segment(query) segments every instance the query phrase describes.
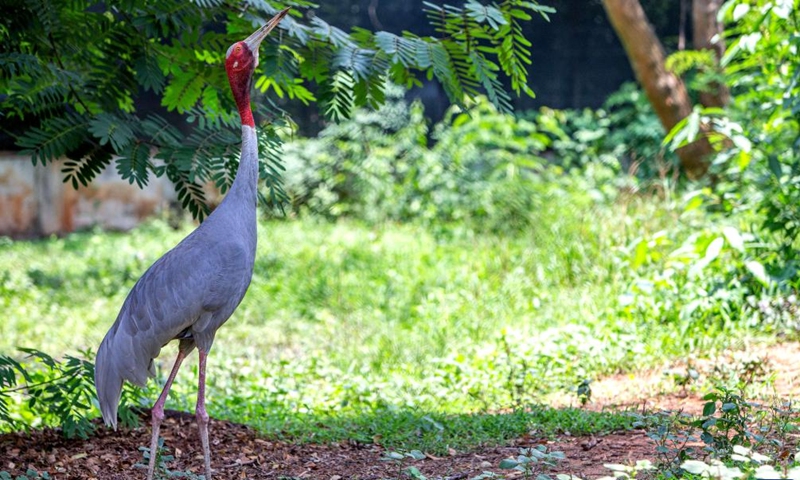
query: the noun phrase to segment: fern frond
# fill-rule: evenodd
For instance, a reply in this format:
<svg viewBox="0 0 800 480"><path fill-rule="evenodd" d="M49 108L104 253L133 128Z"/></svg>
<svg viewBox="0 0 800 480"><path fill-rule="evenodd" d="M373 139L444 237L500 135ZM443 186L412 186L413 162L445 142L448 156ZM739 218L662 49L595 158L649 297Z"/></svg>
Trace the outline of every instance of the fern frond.
<svg viewBox="0 0 800 480"><path fill-rule="evenodd" d="M23 118L31 114L35 117L45 117L57 116L62 114L68 101L69 92L63 85L59 85L48 82L29 82L24 80L18 81L12 83L14 88L25 93L13 92L4 100L3 110L12 110L16 109L20 112L16 116Z"/></svg>
<svg viewBox="0 0 800 480"><path fill-rule="evenodd" d="M35 14L42 26L46 35L52 35L56 29L60 22L59 23L58 13L55 6L51 2L43 0L35 0L35 7L31 9Z"/></svg>
<svg viewBox="0 0 800 480"><path fill-rule="evenodd" d="M366 80L371 74L373 70L373 65L372 61L376 52L370 50L348 45L340 49L333 58L332 67L347 70L355 80Z"/></svg>
<svg viewBox="0 0 800 480"><path fill-rule="evenodd" d="M179 169L174 165L167 165L164 171L167 177L173 184L176 190L177 196L183 208L189 210L198 221L202 222L209 213L209 208L206 202L205 195L202 186L188 180L187 174Z"/></svg>
<svg viewBox="0 0 800 480"><path fill-rule="evenodd" d="M151 91L159 95L163 91L166 80L164 75L154 55L148 51L144 51L139 57L134 60L133 65L137 82L147 91Z"/></svg>
<svg viewBox="0 0 800 480"><path fill-rule="evenodd" d="M357 107L367 106L376 109L384 103L385 97L386 77L379 75L360 80L353 86L354 100L353 105Z"/></svg>
<svg viewBox="0 0 800 480"><path fill-rule="evenodd" d="M500 69L497 65L490 62L483 57L475 52L471 52L469 57L472 61L472 71L483 87L491 103L497 107L500 112L510 114L513 110L511 103L511 99L508 94L504 89L496 73Z"/></svg>
<svg viewBox="0 0 800 480"><path fill-rule="evenodd" d="M208 9L212 9L220 6L224 4L224 0L192 0L192 4L193 2L202 8Z"/></svg>
<svg viewBox="0 0 800 480"><path fill-rule="evenodd" d="M333 75L325 84L320 86L320 100L326 116L335 122L339 122L350 117L354 105L352 92L355 84L355 81L349 72L342 70L338 70Z"/></svg>
<svg viewBox="0 0 800 480"><path fill-rule="evenodd" d="M268 126L260 131L258 136L259 150L265 158L259 163L259 177L264 180L269 195L269 199L261 198L261 201L266 203L271 206L277 206L283 212L283 205L289 201L289 197L283 188L282 175L284 168L281 158L282 146L282 139L273 126Z"/></svg>
<svg viewBox="0 0 800 480"><path fill-rule="evenodd" d="M510 18L509 28L502 28L497 32L496 39L500 41L497 50L498 59L503 71L510 79L512 90L519 96L521 91L532 97L536 96L527 84L527 66L532 64L530 48L531 44L524 36L518 20L530 20L532 16L523 10L515 7L509 2L508 14Z"/></svg>
<svg viewBox="0 0 800 480"><path fill-rule="evenodd" d="M350 39L349 35L343 31L329 24L320 18L315 16L311 21L311 33L320 41L329 43L338 48L343 48L348 46L355 47L354 43Z"/></svg>
<svg viewBox="0 0 800 480"><path fill-rule="evenodd" d="M190 71L180 74L174 76L164 90L164 94L162 99L162 103L169 111L176 110L180 113L185 113L191 109L197 102L200 98L205 84L204 73L201 69L200 71Z"/></svg>
<svg viewBox="0 0 800 480"><path fill-rule="evenodd" d="M236 171L237 173L238 163L231 157L227 158L220 158L214 159L211 163L213 171L211 179L214 183L216 188L223 194L227 192L235 179Z"/></svg>
<svg viewBox="0 0 800 480"><path fill-rule="evenodd" d="M77 189L81 185L86 186L98 176L111 161L111 154L105 149L96 144L92 150L76 159L69 159L65 160L61 171L64 175L63 182L72 184L73 188Z"/></svg>
<svg viewBox="0 0 800 480"><path fill-rule="evenodd" d="M490 5L483 5L474 0L469 0L465 5L465 10L468 16L473 19L478 23L488 23L493 29L498 30L503 25L507 25L508 23L502 12L494 6Z"/></svg>
<svg viewBox="0 0 800 480"><path fill-rule="evenodd" d="M154 147L175 147L179 146L182 135L174 125L159 115L151 114L141 121L140 126L144 135Z"/></svg>
<svg viewBox="0 0 800 480"><path fill-rule="evenodd" d="M132 184L135 182L141 189L148 184L149 177L149 173L152 168L150 157L150 148L142 142L137 141L131 143L121 156L116 159L116 163L117 171L122 178Z"/></svg>
<svg viewBox="0 0 800 480"><path fill-rule="evenodd" d="M5 52L0 54L0 78L5 80L25 74L35 77L40 76L36 73L43 71L43 66L39 58L33 55L16 52Z"/></svg>
<svg viewBox="0 0 800 480"><path fill-rule="evenodd" d="M93 118L90 122L89 126L89 130L99 141L100 145L110 144L116 154L121 154L129 145L135 136L131 122L137 120L125 118L120 115L105 113L101 113Z"/></svg>
<svg viewBox="0 0 800 480"><path fill-rule="evenodd" d="M35 166L39 161L44 165L47 161L52 161L63 156L69 151L78 147L89 135L88 128L90 124L90 120L77 114L69 114L65 116L48 119L43 122L40 127L34 127L30 128L17 138L16 145L22 148L22 153L30 156Z"/></svg>
<svg viewBox="0 0 800 480"><path fill-rule="evenodd" d="M431 71L442 85L450 101L459 106L464 107L463 97L464 95L464 90L459 79L456 75L447 49L439 41L432 41L428 44L431 61Z"/></svg>

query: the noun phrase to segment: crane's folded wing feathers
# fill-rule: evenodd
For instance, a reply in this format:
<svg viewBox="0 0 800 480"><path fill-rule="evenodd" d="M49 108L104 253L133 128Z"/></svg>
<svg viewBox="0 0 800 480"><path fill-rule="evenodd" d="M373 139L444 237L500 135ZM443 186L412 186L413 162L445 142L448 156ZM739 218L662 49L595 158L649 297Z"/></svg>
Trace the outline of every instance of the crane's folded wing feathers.
<svg viewBox="0 0 800 480"><path fill-rule="evenodd" d="M225 322L238 305L249 285L252 269L251 249L234 242L217 242L212 251L201 247L210 243L202 238L207 230L201 227L186 238L152 265L137 282L127 297L115 322L101 344L96 361L96 385L101 408L106 423L116 427L116 415L123 379L144 387L148 377L154 376L153 359L158 356L162 347L188 330L200 347L206 351L210 348L216 329Z"/></svg>

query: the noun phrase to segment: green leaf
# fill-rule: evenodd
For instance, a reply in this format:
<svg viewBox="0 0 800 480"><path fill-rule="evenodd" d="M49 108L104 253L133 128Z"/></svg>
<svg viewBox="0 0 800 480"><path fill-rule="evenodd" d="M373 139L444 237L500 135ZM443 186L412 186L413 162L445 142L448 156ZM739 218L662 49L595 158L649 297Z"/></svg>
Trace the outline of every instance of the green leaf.
<svg viewBox="0 0 800 480"><path fill-rule="evenodd" d="M113 149L116 153L121 153L129 144L135 136L133 131L127 121L121 117L113 114L103 113L93 118L89 124L89 131L98 139L101 146L110 143Z"/></svg>
<svg viewBox="0 0 800 480"><path fill-rule="evenodd" d="M159 95L163 91L165 82L165 77L155 57L152 52L146 51L134 61L133 66L137 82L147 91L151 91Z"/></svg>
<svg viewBox="0 0 800 480"><path fill-rule="evenodd" d="M323 104L326 116L335 122L339 122L350 117L354 106L354 98L353 91L355 84L354 80L348 72L341 70L334 73L328 84L321 88L320 100Z"/></svg>
<svg viewBox="0 0 800 480"><path fill-rule="evenodd" d="M745 249L743 237L738 230L732 227L727 226L722 228L722 231L725 238L731 246L733 248L742 253L744 253Z"/></svg>
<svg viewBox="0 0 800 480"><path fill-rule="evenodd" d="M142 189L148 182L150 166L150 154L149 147L140 142L133 142L125 152L116 160L117 170L121 177L133 184L134 182Z"/></svg>
<svg viewBox="0 0 800 480"><path fill-rule="evenodd" d="M419 450L411 450L408 455L412 458L416 460L422 460L426 458L425 454Z"/></svg>
<svg viewBox="0 0 800 480"><path fill-rule="evenodd" d="M215 112L222 112L222 108L220 102L217 89L211 86L207 86L203 91L202 98L203 107L206 111Z"/></svg>
<svg viewBox="0 0 800 480"><path fill-rule="evenodd" d="M750 6L746 3L739 3L733 8L732 19L734 22L738 22L742 18L750 11Z"/></svg>
<svg viewBox="0 0 800 480"><path fill-rule="evenodd" d="M494 7L483 5L474 0L468 0L465 6L465 8L469 16L480 23L489 23L493 29L499 29L501 25L507 25L507 22L501 11Z"/></svg>
<svg viewBox="0 0 800 480"><path fill-rule="evenodd" d="M44 121L41 127L33 127L17 138L17 145L23 149L21 153L30 155L34 165L38 162L44 164L48 161L52 161L66 155L69 151L78 147L88 135L89 120L77 114L69 114L64 117L56 117Z"/></svg>
<svg viewBox="0 0 800 480"><path fill-rule="evenodd" d="M98 145L78 159L66 159L61 170L64 175L63 182L72 184L73 188L78 189L79 185L88 186L93 179L102 172L105 167L110 163L111 157L111 153Z"/></svg>
<svg viewBox="0 0 800 480"><path fill-rule="evenodd" d="M162 103L169 111L176 110L180 113L186 113L195 105L200 98L205 84L202 71L189 71L182 74L176 75L165 89Z"/></svg>
<svg viewBox="0 0 800 480"><path fill-rule="evenodd" d="M719 257L724 243L723 237L717 237L709 244L706 250L704 258L709 263Z"/></svg>
<svg viewBox="0 0 800 480"><path fill-rule="evenodd" d="M700 122L700 112L696 107L692 112L687 118L686 131L686 137L685 141L687 144L692 142L696 139L699 132Z"/></svg>
<svg viewBox="0 0 800 480"><path fill-rule="evenodd" d="M501 461L499 465L500 470L501 469L513 469L519 465L521 465L516 460L508 458Z"/></svg>
<svg viewBox="0 0 800 480"><path fill-rule="evenodd" d="M763 264L755 260L750 260L745 262L745 266L747 269L759 283L766 287L768 287L770 283L770 279Z"/></svg>

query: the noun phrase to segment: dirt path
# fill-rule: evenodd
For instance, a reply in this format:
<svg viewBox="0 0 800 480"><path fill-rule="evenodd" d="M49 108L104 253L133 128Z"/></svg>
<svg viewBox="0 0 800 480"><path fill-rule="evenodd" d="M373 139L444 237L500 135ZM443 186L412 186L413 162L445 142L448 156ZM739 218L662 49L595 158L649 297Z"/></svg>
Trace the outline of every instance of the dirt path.
<svg viewBox="0 0 800 480"><path fill-rule="evenodd" d="M550 443L527 439L519 440L512 445L419 460L407 459L401 462L384 459L386 451L379 446L354 444L316 445L299 445L263 440L247 427L229 422L212 421L210 431L216 479L325 479L329 480L411 478L402 472L412 465L428 478L468 479L487 471L504 474L510 479L509 470L500 470L498 466L503 459L516 456L520 448L544 444L551 450L562 450L567 458L558 468L559 473L569 472L589 478L609 473L602 468L602 463L625 463L650 456L653 449L643 432L634 431L594 438L578 437L564 437ZM65 440L58 432L51 430L35 432L31 435L19 434L0 437L0 471L7 470L13 474L22 474L29 468L48 472L55 479L113 479L144 478L144 470L133 466L143 458L138 448L149 442L149 428L142 428L117 433L99 428L98 435L88 440ZM174 470L201 473L202 457L196 441L196 426L191 415L171 411L161 428L165 441L173 449L176 459L170 466Z"/></svg>
<svg viewBox="0 0 800 480"><path fill-rule="evenodd" d="M214 466L217 479L410 479L403 471L413 466L429 479L468 479L488 471L514 478L508 470L500 470L498 466L502 459L515 456L520 448L544 445L550 450L563 451L567 459L558 465L555 473L570 473L587 479L610 474L603 463L630 463L636 460L654 459L655 446L643 431L636 430L597 437L574 437L563 435L549 441L538 438L523 438L507 446L487 448L469 452L458 452L439 458L431 456L421 460L386 461L386 450L379 446L348 443L329 445L300 445L264 440L246 426L213 420L210 429ZM134 430L114 432L99 428L97 435L88 440L66 440L53 430L38 431L31 434L0 434L0 471L6 470L13 475L23 474L29 468L48 473L55 479L115 479L144 478L144 470L134 466L143 459L138 447L149 444L149 429L145 426ZM630 375L619 375L600 380L592 385L592 401L586 408L597 410L613 408L660 409L679 410L696 413L702 410L701 390L695 391L691 387L676 389L674 377L665 377L662 369ZM760 376L772 376L771 391L785 397L797 395L800 378L800 344L789 343L768 348L751 348L740 363ZM196 439L196 426L192 415L170 411L162 427L162 434L176 457L170 466L174 470L201 473L202 458ZM729 358L690 362L700 377L719 374L719 365L736 366L733 352ZM570 400L565 397L552 399L555 406L568 404ZM687 370L687 365L675 365L675 371Z"/></svg>

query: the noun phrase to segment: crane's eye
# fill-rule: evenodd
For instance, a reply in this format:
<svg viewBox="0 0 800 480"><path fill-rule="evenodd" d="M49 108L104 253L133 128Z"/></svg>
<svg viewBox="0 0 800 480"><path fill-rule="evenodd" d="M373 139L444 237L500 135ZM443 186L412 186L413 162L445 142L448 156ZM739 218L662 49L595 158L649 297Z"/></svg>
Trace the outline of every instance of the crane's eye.
<svg viewBox="0 0 800 480"><path fill-rule="evenodd" d="M236 46L235 44L234 53L240 54L238 53L240 53L242 49L241 45L237 44Z"/></svg>

